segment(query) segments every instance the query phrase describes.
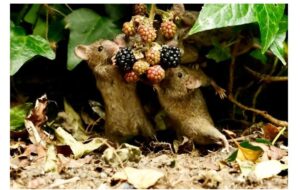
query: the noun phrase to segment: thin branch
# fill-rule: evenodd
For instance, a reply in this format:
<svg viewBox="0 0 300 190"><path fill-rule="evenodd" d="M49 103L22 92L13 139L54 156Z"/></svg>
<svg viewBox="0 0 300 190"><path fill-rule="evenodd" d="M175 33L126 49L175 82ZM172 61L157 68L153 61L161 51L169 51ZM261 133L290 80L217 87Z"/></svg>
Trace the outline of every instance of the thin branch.
<svg viewBox="0 0 300 190"><path fill-rule="evenodd" d="M239 102L235 99L234 98L230 93L228 96L228 100L242 109L247 110L245 111L250 111L254 113L263 117L268 120L272 123L276 125L286 127L288 126L288 122L286 121L280 120L275 118L269 114L265 111L253 108L246 106Z"/></svg>
<svg viewBox="0 0 300 190"><path fill-rule="evenodd" d="M273 82L284 82L288 81L288 77L286 76L271 76L266 74L262 74L257 72L253 70L248 67L244 66L244 67L246 70L248 72L253 76L261 81L268 83Z"/></svg>
<svg viewBox="0 0 300 190"><path fill-rule="evenodd" d="M235 63L236 59L236 54L238 50L239 44L239 40L235 45L232 52L230 67L229 74L228 90L229 95L231 95L233 90L234 80Z"/></svg>
<svg viewBox="0 0 300 190"><path fill-rule="evenodd" d="M64 5L72 12L74 10L67 4Z"/></svg>

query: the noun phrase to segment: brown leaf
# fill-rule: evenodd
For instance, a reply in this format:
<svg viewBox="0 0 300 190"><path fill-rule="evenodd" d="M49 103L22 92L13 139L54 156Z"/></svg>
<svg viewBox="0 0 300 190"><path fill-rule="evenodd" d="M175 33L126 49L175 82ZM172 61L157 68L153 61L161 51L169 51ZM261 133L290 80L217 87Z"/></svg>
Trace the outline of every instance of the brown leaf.
<svg viewBox="0 0 300 190"><path fill-rule="evenodd" d="M40 126L45 122L47 121L47 116L45 114L45 110L47 106L48 102L47 95L45 94L36 100L35 107L32 109L27 117L28 120L32 121L35 126Z"/></svg>
<svg viewBox="0 0 300 190"><path fill-rule="evenodd" d="M264 134L264 138L269 140L271 141L276 137L280 130L279 128L270 123L268 123L264 125L263 128Z"/></svg>

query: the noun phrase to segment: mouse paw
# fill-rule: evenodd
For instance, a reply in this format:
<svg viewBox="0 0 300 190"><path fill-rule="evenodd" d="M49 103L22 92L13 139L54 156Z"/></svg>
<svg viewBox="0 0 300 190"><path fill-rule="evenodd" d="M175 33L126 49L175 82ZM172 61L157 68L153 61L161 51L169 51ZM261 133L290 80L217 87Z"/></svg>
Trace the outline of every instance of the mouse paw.
<svg viewBox="0 0 300 190"><path fill-rule="evenodd" d="M216 90L216 94L219 95L220 98L223 99L227 97L226 92L226 90L220 87L219 87L214 90Z"/></svg>

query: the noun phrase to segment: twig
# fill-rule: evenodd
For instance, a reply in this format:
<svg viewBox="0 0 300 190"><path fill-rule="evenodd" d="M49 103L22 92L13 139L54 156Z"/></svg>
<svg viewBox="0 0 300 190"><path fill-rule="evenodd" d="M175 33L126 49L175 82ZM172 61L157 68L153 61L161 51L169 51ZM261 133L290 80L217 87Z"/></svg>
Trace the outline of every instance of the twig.
<svg viewBox="0 0 300 190"><path fill-rule="evenodd" d="M288 122L286 121L280 120L275 118L269 114L265 111L253 108L246 106L239 102L235 99L234 98L230 93L228 96L228 100L230 101L239 107L247 111L250 111L254 113L263 117L268 120L272 123L276 125L286 127L288 126Z"/></svg>
<svg viewBox="0 0 300 190"><path fill-rule="evenodd" d="M67 4L64 5L72 12L74 10Z"/></svg>
<svg viewBox="0 0 300 190"><path fill-rule="evenodd" d="M64 17L68 16L66 15L60 11L46 4L44 6L48 9L58 13L59 14Z"/></svg>
<svg viewBox="0 0 300 190"><path fill-rule="evenodd" d="M273 82L284 82L288 81L288 77L286 76L271 76L266 74L262 74L257 72L253 70L248 67L244 66L245 69L253 76L261 81L268 83Z"/></svg>
<svg viewBox="0 0 300 190"><path fill-rule="evenodd" d="M286 127L283 127L276 136L272 142L272 145L274 145L278 139L283 133L286 129Z"/></svg>
<svg viewBox="0 0 300 190"><path fill-rule="evenodd" d="M231 58L231 60L229 74L228 90L229 95L231 95L233 90L234 80L235 63L236 59L236 54L238 50L239 45L239 41L234 45Z"/></svg>
<svg viewBox="0 0 300 190"><path fill-rule="evenodd" d="M257 137L257 134L251 134L247 136L243 136L236 138L229 139L228 142L240 141L247 140L248 139Z"/></svg>

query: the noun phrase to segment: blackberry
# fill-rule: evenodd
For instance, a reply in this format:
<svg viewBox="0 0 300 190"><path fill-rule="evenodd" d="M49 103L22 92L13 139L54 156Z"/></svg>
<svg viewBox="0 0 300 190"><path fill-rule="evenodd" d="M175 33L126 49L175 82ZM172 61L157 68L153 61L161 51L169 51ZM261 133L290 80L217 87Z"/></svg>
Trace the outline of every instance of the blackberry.
<svg viewBox="0 0 300 190"><path fill-rule="evenodd" d="M146 60L149 64L150 62L150 65L155 65L159 63L160 61L160 54L159 50L158 50L154 48L150 48L145 54Z"/></svg>
<svg viewBox="0 0 300 190"><path fill-rule="evenodd" d="M144 42L149 43L153 42L155 40L157 36L156 34L156 30L151 26L149 26L141 25L140 27L139 25L138 32Z"/></svg>
<svg viewBox="0 0 300 190"><path fill-rule="evenodd" d="M159 65L155 65L153 66L152 66L148 69L146 73L147 77L151 83L156 84L163 80L165 76L165 70Z"/></svg>
<svg viewBox="0 0 300 190"><path fill-rule="evenodd" d="M137 15L145 15L147 12L147 8L145 4L138 4L134 5L134 14Z"/></svg>
<svg viewBox="0 0 300 190"><path fill-rule="evenodd" d="M180 63L181 56L180 49L176 47L163 46L161 52L160 57L161 55L161 65L165 68L177 67Z"/></svg>
<svg viewBox="0 0 300 190"><path fill-rule="evenodd" d="M116 64L121 71L127 71L131 70L133 65L136 61L136 59L131 49L129 48L122 48L117 52L116 57Z"/></svg>
<svg viewBox="0 0 300 190"><path fill-rule="evenodd" d="M177 27L176 26L174 23L175 22L170 21L166 21L162 23L160 28L161 32L166 39L171 39L175 36Z"/></svg>
<svg viewBox="0 0 300 190"><path fill-rule="evenodd" d="M131 71L127 72L124 76L124 80L125 78L126 82L131 83L137 82L139 80L139 76L133 71Z"/></svg>
<svg viewBox="0 0 300 190"><path fill-rule="evenodd" d="M122 31L122 32L128 36L131 36L135 34L135 31L134 26L132 22L126 22L123 24Z"/></svg>
<svg viewBox="0 0 300 190"><path fill-rule="evenodd" d="M138 60L138 61L134 63L133 67L133 71L139 75L141 75L145 73L148 69L150 66L150 64L143 60Z"/></svg>

